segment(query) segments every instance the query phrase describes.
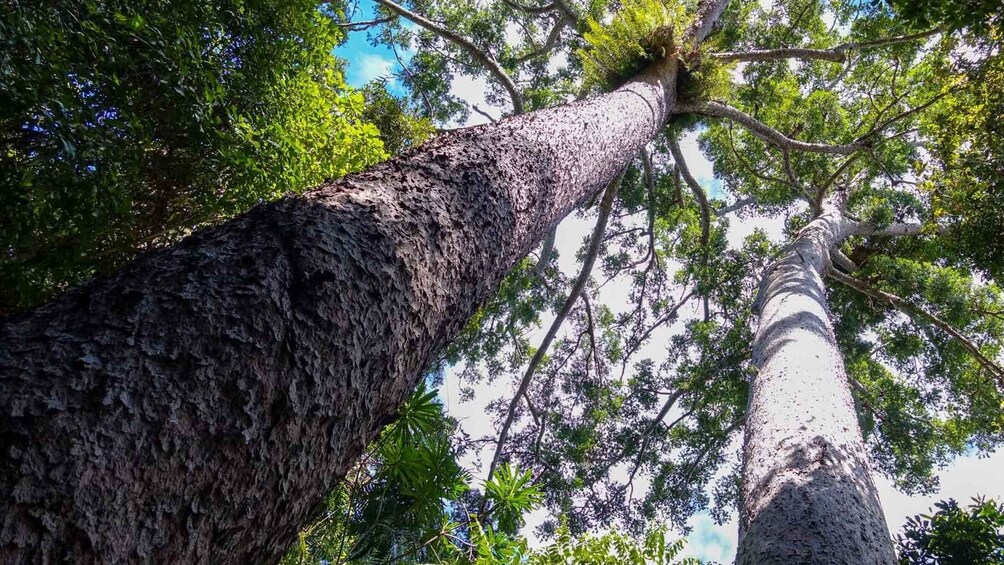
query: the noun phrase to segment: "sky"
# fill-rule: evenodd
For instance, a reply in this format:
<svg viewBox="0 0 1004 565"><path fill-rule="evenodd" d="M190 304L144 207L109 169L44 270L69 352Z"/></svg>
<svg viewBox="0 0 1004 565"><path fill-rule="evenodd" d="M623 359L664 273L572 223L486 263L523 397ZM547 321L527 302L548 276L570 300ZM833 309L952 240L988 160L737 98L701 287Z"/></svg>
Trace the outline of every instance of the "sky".
<svg viewBox="0 0 1004 565"><path fill-rule="evenodd" d="M964 503L977 494L1004 500L1004 482L999 476L1004 469L1004 451L986 458L960 457L940 473L941 487L939 492L926 496L908 496L900 492L884 477L875 477L890 533L896 534L909 516L927 512L935 501L952 498ZM347 41L334 52L346 62L346 80L350 86L359 87L374 79L387 78L390 91L401 96L404 92L392 75L401 69L392 52L384 46L372 46L365 31L351 33ZM491 433L492 421L484 417L486 405L492 400L511 397L515 382L505 386L499 382L476 388L474 401L460 402L460 384L449 369L440 394L446 408L474 438ZM735 519L718 526L706 512L693 517L688 525L692 527L685 555L724 564L733 562L738 535ZM592 227L592 218L583 218L573 214L559 226L556 243L561 270L572 277L578 268L573 258ZM683 139L681 146L693 174L713 198L723 198L722 182L714 177L712 165L698 148L695 135ZM498 118L503 111L485 102L486 79L460 76L452 78L452 94ZM751 219L731 221L729 241L736 244L756 228L764 229L774 240L780 240L782 227L777 220ZM358 10L352 17L355 22L375 18L371 0L360 0ZM546 517L546 511L540 510L531 515L525 532L534 544L545 543L533 535L532 527ZM625 301L624 290L615 287L601 296L604 303L613 304ZM658 355L657 351L671 334L654 334L647 347L655 349L648 355ZM470 126L487 122L486 118L472 112L467 122L447 126ZM539 341L552 319L545 318L537 335L530 335L531 343ZM406 63L412 52L399 52ZM471 461L473 465L486 465L487 461Z"/></svg>

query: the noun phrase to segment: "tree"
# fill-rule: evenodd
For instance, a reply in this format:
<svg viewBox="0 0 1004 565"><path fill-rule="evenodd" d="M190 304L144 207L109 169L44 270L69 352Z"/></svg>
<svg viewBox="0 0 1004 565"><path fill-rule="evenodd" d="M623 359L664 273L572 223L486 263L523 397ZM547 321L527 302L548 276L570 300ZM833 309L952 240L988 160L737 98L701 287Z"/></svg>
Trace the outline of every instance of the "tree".
<svg viewBox="0 0 1004 565"><path fill-rule="evenodd" d="M747 3L707 2L695 13L677 5L647 11L639 0L602 27L607 4L598 1L588 14L564 1L542 10L510 5L510 11L556 19L556 37L584 47L568 66L589 71L587 89L609 93L447 135L368 172L256 210L7 324L2 329L5 431L16 456L4 462L4 493L17 493L4 528L4 552L62 551L69 542L80 555L141 556L151 551L181 559L273 559L366 444L516 263L526 278L525 256L560 219L623 173L620 202L606 200L585 259L603 250L608 218L616 231L633 230L612 206L644 212L643 237L610 233L624 243L600 263L610 274L633 273L637 314L620 318L590 302L587 267L554 303L574 324L580 339L557 341L553 357L539 356L545 380L563 385L548 388L527 369L518 395L500 409L502 426L517 417L532 421L498 444L500 462L526 460L540 468L548 504L570 506L576 496L587 499L596 519L631 506L633 492L609 479L614 465L651 474L651 487L639 505L644 517L664 510L684 516L708 504L700 489L722 463L732 434L749 421L745 479L721 484L725 503L743 492L743 559L785 561L804 546L817 562L859 560L892 563L893 555L874 494L856 419L860 416L870 442L893 446L879 468L911 485L929 486L931 467L972 443L987 449L999 443L999 324L974 315L973 306L999 312L1000 289L961 275L925 197L908 188L912 147L930 140L911 131L926 109L950 99L958 73L944 64L952 42L935 30L903 29L887 12L862 20L856 7L838 10L831 30L817 2L781 2L771 12ZM442 2L450 26L385 0L380 3L423 26L425 46L409 70L412 92L433 116L457 110L428 77L437 69L480 65L510 97L514 113L563 98L544 64L503 49L485 51L507 20ZM738 251L726 248L725 217L744 203L764 213L790 212L791 246L778 250L756 235ZM737 198L731 205L710 200L690 173L678 147L679 132L703 119L704 141ZM622 381L606 378L615 363L625 369L656 326L670 324L689 299L698 299L704 316L689 322L664 368L641 359ZM832 361L816 373L824 388L779 367L809 342ZM840 403L820 407L820 423L765 400L779 391L805 406L821 406L820 389L836 391ZM762 314L754 348L761 373L755 376L749 359L755 294ZM817 501L797 523L784 509L803 494ZM530 67L531 84L551 85L528 96L509 73ZM467 329L498 335L490 307ZM465 22L489 40L480 45L457 33ZM809 323L813 331L765 322L778 316ZM826 292L842 306L831 331ZM824 273L857 292L824 289ZM401 40L400 22L390 19L387 42ZM576 399L571 415L558 414L555 401ZM908 342L914 318L926 328L921 339ZM963 392L967 401L946 408L943 398ZM148 464L132 473L126 465L142 453ZM734 81L734 61L747 62L742 81ZM126 512L107 503L127 491ZM58 450L33 440L60 437ZM881 348L867 338L873 332L891 343ZM745 413L749 380L753 387L752 412ZM49 530L32 529L40 512ZM923 364L898 377L906 361ZM771 265L761 286L759 267ZM644 147L640 167L629 167Z"/></svg>
<svg viewBox="0 0 1004 565"><path fill-rule="evenodd" d="M987 565L1004 563L1004 509L993 500L974 498L972 504L962 509L954 499L935 503L936 512L930 515L919 515L908 518L903 533L896 537L900 565L939 565L960 564Z"/></svg>
<svg viewBox="0 0 1004 565"><path fill-rule="evenodd" d="M615 91L588 101L515 118L494 126L463 131L428 142L418 150L357 175L254 210L218 228L202 232L174 248L150 254L117 273L29 313L4 320L2 354L4 433L9 455L3 462L4 520L2 546L6 560L67 556L127 560L156 554L159 559L222 562L277 559L313 509L397 409L422 372L514 264L565 214L612 178L660 128L672 105L677 63L667 58ZM707 26L695 25L688 36L700 41ZM58 335L56 356L42 335ZM711 21L718 12L705 9L697 22Z"/></svg>

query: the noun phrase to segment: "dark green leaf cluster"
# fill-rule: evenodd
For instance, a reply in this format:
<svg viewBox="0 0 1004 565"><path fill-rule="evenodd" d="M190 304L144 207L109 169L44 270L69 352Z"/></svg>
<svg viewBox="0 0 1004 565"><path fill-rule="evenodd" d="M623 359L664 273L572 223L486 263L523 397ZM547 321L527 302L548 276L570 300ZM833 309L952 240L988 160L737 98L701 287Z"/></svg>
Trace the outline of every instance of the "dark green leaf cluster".
<svg viewBox="0 0 1004 565"><path fill-rule="evenodd" d="M863 432L873 448L873 458L878 467L906 491L930 491L937 487L936 470L956 456L974 448L990 451L1004 439L1004 420L999 409L1004 401L997 378L956 340L928 320L907 316L891 306L840 288L831 295L835 310L839 312L836 331L847 355L846 364L860 412ZM993 314L1004 309L1004 296L996 285L981 284L966 273L950 267L939 267L925 261L878 255L863 260L863 271L878 288L898 296L908 296L916 307L936 315L938 319L970 337L988 359L1000 358L1004 342L1004 320ZM862 243L860 257L873 253ZM861 337L872 334L874 341Z"/></svg>
<svg viewBox="0 0 1004 565"><path fill-rule="evenodd" d="M1002 13L1000 3L995 0L881 0L888 2L902 18L906 19L923 28L942 25L952 29L971 28L977 31L989 25L1000 25L1002 21Z"/></svg>
<svg viewBox="0 0 1004 565"><path fill-rule="evenodd" d="M406 101L388 92L385 82L375 81L363 87L364 104L361 117L364 122L376 126L385 151L393 155L415 148L433 136L437 130L429 118L418 116L416 111L408 105Z"/></svg>
<svg viewBox="0 0 1004 565"><path fill-rule="evenodd" d="M1004 506L993 500L974 498L968 507L963 508L954 499L938 502L933 506L938 510L932 514L923 514L909 517L902 533L896 536L897 549L900 565L995 565L1004 564Z"/></svg>

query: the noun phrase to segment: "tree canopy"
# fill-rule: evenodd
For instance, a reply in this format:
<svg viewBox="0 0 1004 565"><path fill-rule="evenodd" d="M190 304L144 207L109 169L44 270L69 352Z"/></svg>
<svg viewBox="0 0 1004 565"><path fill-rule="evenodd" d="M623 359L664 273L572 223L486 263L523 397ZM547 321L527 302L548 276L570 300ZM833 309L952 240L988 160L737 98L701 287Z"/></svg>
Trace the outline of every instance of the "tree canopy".
<svg viewBox="0 0 1004 565"><path fill-rule="evenodd" d="M902 534L897 536L898 551L902 565L996 564L1004 562L1004 509L994 500L974 498L968 507L961 507L953 498L935 504L936 512L909 517Z"/></svg>
<svg viewBox="0 0 1004 565"><path fill-rule="evenodd" d="M992 452L1004 442L1004 314L1002 226L1004 73L1000 8L989 2L856 2L792 0L730 2L703 42L685 43L699 4L689 0L490 0L377 0L377 19L359 22L351 3L62 2L16 6L0 19L0 194L6 203L0 214L0 312L16 311L251 207L405 152L474 114L515 116L568 103L617 87L654 63L670 60L680 67L672 115L657 137L577 214L595 225L575 256L573 273L563 271L553 234L511 271L493 300L483 305L415 393L301 533L284 562L673 562L682 548L661 524L683 531L693 514L706 511L722 522L738 508L743 486L740 443L758 370L754 353L764 282L778 261L835 200L855 230L831 249L825 291L861 430L874 468L907 493L935 492L939 470L961 454ZM346 86L334 48L347 33L363 33L398 56L407 101L377 81L357 91ZM979 501L970 515L949 501L933 519L915 520L899 542L901 557L917 563L954 542L954 531L1000 509ZM494 433L473 438L438 404L434 390L448 370L468 397L493 386L508 392L488 405ZM540 506L550 513L539 530L556 541L535 552L519 534L527 512ZM451 95L451 82L462 75L486 79L488 109ZM716 178L698 178L681 144L696 139Z"/></svg>

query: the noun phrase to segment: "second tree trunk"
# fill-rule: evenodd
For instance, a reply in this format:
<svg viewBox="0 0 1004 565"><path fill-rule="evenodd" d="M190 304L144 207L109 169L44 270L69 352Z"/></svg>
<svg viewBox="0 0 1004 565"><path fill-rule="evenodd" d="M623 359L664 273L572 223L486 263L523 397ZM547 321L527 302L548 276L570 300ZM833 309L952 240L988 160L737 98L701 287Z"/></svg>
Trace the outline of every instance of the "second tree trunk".
<svg viewBox="0 0 1004 565"><path fill-rule="evenodd" d="M760 371L752 384L743 457L743 484L738 563L742 565L797 564L894 564L892 545L870 471L842 358L832 330L822 278L830 266L829 249L852 233L856 223L843 217L838 206L828 206L822 215L808 225L765 276L761 286L759 327L754 340L754 362Z"/></svg>

